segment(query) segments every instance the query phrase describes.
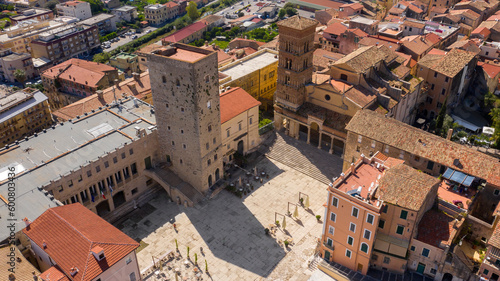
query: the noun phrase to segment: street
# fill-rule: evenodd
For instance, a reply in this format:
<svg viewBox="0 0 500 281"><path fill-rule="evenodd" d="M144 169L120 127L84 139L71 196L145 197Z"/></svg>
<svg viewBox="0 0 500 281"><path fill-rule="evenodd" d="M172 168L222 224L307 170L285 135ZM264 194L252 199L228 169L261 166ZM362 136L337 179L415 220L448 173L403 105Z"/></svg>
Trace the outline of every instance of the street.
<svg viewBox="0 0 500 281"><path fill-rule="evenodd" d="M143 29L142 33L136 33L134 32L131 36L127 35L126 38L116 37L120 40L117 42L113 42L111 43L111 47L106 49L103 49L103 52L110 52L117 48L134 40L136 40L131 37L135 35L138 37L136 39L145 35L147 34L148 30L151 30L151 32L157 29L157 27L147 27ZM101 44L103 43L105 42L101 42Z"/></svg>

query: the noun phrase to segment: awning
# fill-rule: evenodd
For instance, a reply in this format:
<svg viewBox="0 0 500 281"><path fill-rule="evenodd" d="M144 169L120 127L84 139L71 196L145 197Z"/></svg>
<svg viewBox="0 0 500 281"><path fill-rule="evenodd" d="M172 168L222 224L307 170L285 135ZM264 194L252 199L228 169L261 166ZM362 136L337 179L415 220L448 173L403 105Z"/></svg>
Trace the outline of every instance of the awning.
<svg viewBox="0 0 500 281"><path fill-rule="evenodd" d="M443 175L443 177L457 183L461 184L465 186L470 186L474 180L475 178L464 173L454 170L450 168L447 168L447 169Z"/></svg>
<svg viewBox="0 0 500 281"><path fill-rule="evenodd" d="M451 117L455 120L453 121L459 124L459 125L464 127L469 130L473 131L477 131L481 129L481 127L476 126L476 125L469 122L455 115L451 115Z"/></svg>

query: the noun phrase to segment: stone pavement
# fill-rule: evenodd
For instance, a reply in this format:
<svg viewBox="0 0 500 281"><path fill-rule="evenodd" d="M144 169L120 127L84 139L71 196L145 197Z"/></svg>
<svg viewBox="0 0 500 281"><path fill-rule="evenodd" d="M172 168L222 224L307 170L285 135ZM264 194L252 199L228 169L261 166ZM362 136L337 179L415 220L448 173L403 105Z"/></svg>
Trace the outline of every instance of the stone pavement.
<svg viewBox="0 0 500 281"><path fill-rule="evenodd" d="M265 153L268 157L278 161L321 182L327 184L331 182L333 177L338 177L342 171L342 167L343 163L341 158L337 155L333 155L303 141L292 138L281 132L276 132L276 136L273 143L270 144L268 149L265 144L258 150L262 153Z"/></svg>
<svg viewBox="0 0 500 281"><path fill-rule="evenodd" d="M322 224L317 222L315 214L324 215L324 205L327 195L325 184L279 162L265 157L257 163L259 171L263 170L271 176L262 183L254 184L256 188L248 195L239 198L224 190L215 197L193 208L187 208L171 203L163 191L153 200L134 213L118 227L131 237L149 244L137 254L140 270L152 265L152 256L158 257L170 250L175 250L175 239L177 239L182 259L186 258L187 247L190 246L190 258L194 260L194 253L198 253L198 262L203 273L203 280L284 280L307 281L312 273L308 266L308 262L312 257L322 230ZM287 202L298 202L298 192L304 192L310 196L310 211L299 208L299 221L288 217L286 231L278 230L276 237L266 235L264 229L275 221L275 212L286 214ZM289 236L293 239L294 244L286 248L277 241ZM192 269L181 268L181 277L192 276ZM174 281L173 274L168 269L164 269L166 277ZM210 276L205 273L204 261L207 260ZM152 276L148 280L163 280ZM342 163L331 163L340 167ZM171 225L175 222L177 231ZM202 246L204 255L199 251Z"/></svg>

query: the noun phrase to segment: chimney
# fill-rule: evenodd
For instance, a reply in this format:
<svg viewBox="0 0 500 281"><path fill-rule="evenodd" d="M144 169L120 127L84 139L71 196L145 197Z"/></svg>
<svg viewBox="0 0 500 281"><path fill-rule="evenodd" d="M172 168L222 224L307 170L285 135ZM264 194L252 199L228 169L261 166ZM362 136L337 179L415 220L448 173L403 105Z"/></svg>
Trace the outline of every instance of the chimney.
<svg viewBox="0 0 500 281"><path fill-rule="evenodd" d="M135 81L140 81L140 74L136 72L133 72L132 75Z"/></svg>
<svg viewBox="0 0 500 281"><path fill-rule="evenodd" d="M351 174L353 174L354 176L355 170L355 164L353 163L351 163L350 170Z"/></svg>
<svg viewBox="0 0 500 281"><path fill-rule="evenodd" d="M117 79L114 79L113 83L114 81L114 86L115 84L118 88L119 85L119 82L121 82Z"/></svg>
<svg viewBox="0 0 500 281"><path fill-rule="evenodd" d="M47 248L47 245L44 239L42 243L44 249Z"/></svg>
<svg viewBox="0 0 500 281"><path fill-rule="evenodd" d="M103 99L103 91L101 90L97 90L96 93L98 97L98 99Z"/></svg>
<svg viewBox="0 0 500 281"><path fill-rule="evenodd" d="M447 133L447 137L446 138L447 140L451 140L452 135L453 133L453 129L450 128Z"/></svg>
<svg viewBox="0 0 500 281"><path fill-rule="evenodd" d="M340 177L343 181L345 178L345 174L343 173L342 174L341 172Z"/></svg>
<svg viewBox="0 0 500 281"><path fill-rule="evenodd" d="M26 227L30 227L28 226L32 223L31 222L26 216L23 220L25 223Z"/></svg>

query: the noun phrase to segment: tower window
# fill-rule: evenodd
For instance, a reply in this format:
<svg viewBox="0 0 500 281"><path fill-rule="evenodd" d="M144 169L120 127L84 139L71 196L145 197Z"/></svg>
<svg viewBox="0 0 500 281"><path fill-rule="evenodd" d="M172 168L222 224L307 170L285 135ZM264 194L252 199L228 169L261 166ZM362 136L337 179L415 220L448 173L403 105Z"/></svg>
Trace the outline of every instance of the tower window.
<svg viewBox="0 0 500 281"><path fill-rule="evenodd" d="M205 82L208 83L210 82L209 75L206 75L205 78Z"/></svg>
<svg viewBox="0 0 500 281"><path fill-rule="evenodd" d="M176 79L176 86L179 87L180 87L180 83L179 79Z"/></svg>
<svg viewBox="0 0 500 281"><path fill-rule="evenodd" d="M162 82L165 83L166 83L166 77L164 76L162 76Z"/></svg>
<svg viewBox="0 0 500 281"><path fill-rule="evenodd" d="M210 109L211 107L211 101L208 101L207 104L207 108Z"/></svg>
<svg viewBox="0 0 500 281"><path fill-rule="evenodd" d="M183 144L183 149L186 149L187 148L186 144Z"/></svg>
<svg viewBox="0 0 500 281"><path fill-rule="evenodd" d="M181 128L181 134L184 134L184 132Z"/></svg>
<svg viewBox="0 0 500 281"><path fill-rule="evenodd" d="M166 108L168 109L169 108L169 104L166 104Z"/></svg>
<svg viewBox="0 0 500 281"><path fill-rule="evenodd" d="M289 85L290 83L290 76L285 76L285 84Z"/></svg>
<svg viewBox="0 0 500 281"><path fill-rule="evenodd" d="M212 128L212 126L210 125L208 125L208 132L211 132Z"/></svg>
<svg viewBox="0 0 500 281"><path fill-rule="evenodd" d="M209 148L209 143L207 141L206 146L207 151Z"/></svg>
<svg viewBox="0 0 500 281"><path fill-rule="evenodd" d="M170 143L173 145L175 145L175 142L173 141Z"/></svg>
<svg viewBox="0 0 500 281"><path fill-rule="evenodd" d="M208 159L207 161L207 165L210 166L211 164L211 159Z"/></svg>
<svg viewBox="0 0 500 281"><path fill-rule="evenodd" d="M184 108L182 106L181 108L181 112L184 112Z"/></svg>

